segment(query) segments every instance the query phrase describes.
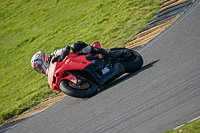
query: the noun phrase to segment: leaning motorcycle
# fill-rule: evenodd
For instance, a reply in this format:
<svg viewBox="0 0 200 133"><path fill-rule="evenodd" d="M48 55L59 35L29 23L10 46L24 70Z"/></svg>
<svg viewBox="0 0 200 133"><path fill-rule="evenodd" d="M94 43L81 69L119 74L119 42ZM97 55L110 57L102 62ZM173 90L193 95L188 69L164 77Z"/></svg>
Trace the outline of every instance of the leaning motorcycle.
<svg viewBox="0 0 200 133"><path fill-rule="evenodd" d="M143 60L140 54L137 52L131 49L121 48L114 48L110 50L112 51L110 52L115 53L122 51L121 50L128 51L124 53L123 53L113 60L108 57L104 56L100 57L97 55L90 55L92 54L84 55L78 55L74 53L71 53L67 56L66 56L64 60L60 62L58 62L58 57L53 57L50 63L48 74L48 83L52 90L61 91L70 96L80 98L86 98L90 97L94 95L98 92L98 87L100 87L112 81L122 75L126 73L131 73L135 72L141 68L143 64Z"/></svg>

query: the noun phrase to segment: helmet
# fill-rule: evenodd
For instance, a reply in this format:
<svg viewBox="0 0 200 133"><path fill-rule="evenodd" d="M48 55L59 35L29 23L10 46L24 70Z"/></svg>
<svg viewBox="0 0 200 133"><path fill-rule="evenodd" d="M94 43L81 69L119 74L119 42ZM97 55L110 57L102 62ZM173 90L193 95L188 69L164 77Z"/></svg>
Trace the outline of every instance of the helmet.
<svg viewBox="0 0 200 133"><path fill-rule="evenodd" d="M88 46L85 42L81 41L76 42L78 43L73 43L71 46L73 52L75 53L79 52L84 48L87 46Z"/></svg>
<svg viewBox="0 0 200 133"><path fill-rule="evenodd" d="M31 59L31 65L37 72L41 74L45 74L46 70L46 69L43 64L48 61L49 57L45 52L40 51L36 53L35 53Z"/></svg>

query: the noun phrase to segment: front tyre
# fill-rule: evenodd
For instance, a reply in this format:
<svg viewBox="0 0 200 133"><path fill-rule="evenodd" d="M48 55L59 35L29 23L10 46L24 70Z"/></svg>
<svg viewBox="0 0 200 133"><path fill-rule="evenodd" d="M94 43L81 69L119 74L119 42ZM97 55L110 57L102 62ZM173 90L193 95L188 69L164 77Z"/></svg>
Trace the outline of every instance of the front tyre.
<svg viewBox="0 0 200 133"><path fill-rule="evenodd" d="M97 92L97 88L96 84L91 81L88 80L81 85L77 85L72 82L68 80L62 80L60 83L60 87L61 91L70 96L78 98L87 98L92 96L96 94Z"/></svg>

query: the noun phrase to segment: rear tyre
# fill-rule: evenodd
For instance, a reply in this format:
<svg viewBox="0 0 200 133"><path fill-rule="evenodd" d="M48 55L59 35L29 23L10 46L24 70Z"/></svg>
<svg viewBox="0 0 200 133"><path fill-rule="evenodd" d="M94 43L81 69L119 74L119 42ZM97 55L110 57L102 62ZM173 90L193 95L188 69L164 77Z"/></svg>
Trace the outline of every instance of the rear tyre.
<svg viewBox="0 0 200 133"><path fill-rule="evenodd" d="M89 80L85 82L85 83L81 85L77 85L68 80L62 80L60 83L60 87L61 91L70 96L78 98L88 98L96 94L97 92L97 88L96 84L91 81L89 81Z"/></svg>
<svg viewBox="0 0 200 133"><path fill-rule="evenodd" d="M120 61L120 62L125 68L127 73L131 73L135 72L140 69L143 65L143 59L141 55L137 52L134 50L130 49L131 53L131 56L130 56L124 60ZM118 51L123 49L127 49L125 48L115 48L110 50L114 51Z"/></svg>

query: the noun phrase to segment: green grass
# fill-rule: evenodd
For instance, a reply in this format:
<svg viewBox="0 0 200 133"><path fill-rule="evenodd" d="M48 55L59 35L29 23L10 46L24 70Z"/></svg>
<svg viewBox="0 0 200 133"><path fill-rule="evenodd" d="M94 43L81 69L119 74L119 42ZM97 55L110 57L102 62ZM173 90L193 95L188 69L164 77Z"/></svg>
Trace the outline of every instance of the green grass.
<svg viewBox="0 0 200 133"><path fill-rule="evenodd" d="M44 75L40 75L32 69L30 62L32 55L39 50L47 52L49 54L54 50L78 41L84 41L89 44L90 44L97 40L101 43L103 48L120 47L127 43L131 36L144 27L147 22L149 22L156 13L162 0L0 0L0 123L19 114L42 101L42 99L50 96L53 92L51 89L47 88L47 79Z"/></svg>
<svg viewBox="0 0 200 133"><path fill-rule="evenodd" d="M195 121L187 124L182 127L179 128L175 130L172 130L165 133L200 133L200 119L199 119Z"/></svg>

